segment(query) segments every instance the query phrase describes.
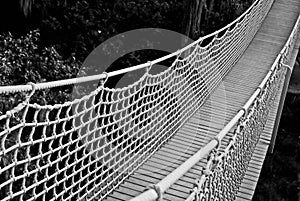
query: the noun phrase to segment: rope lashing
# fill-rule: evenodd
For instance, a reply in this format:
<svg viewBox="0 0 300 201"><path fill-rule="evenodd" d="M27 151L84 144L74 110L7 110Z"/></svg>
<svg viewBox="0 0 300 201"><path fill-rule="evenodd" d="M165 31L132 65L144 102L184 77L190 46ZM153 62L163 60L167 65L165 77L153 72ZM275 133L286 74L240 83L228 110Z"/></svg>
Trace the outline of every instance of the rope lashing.
<svg viewBox="0 0 300 201"><path fill-rule="evenodd" d="M156 201L162 201L163 199L163 193L160 187L154 184L151 185L150 186L149 184L148 189L152 189L156 192L157 196L157 197Z"/></svg>
<svg viewBox="0 0 300 201"><path fill-rule="evenodd" d="M220 149L221 145L221 139L217 136L216 136L212 139L215 140L216 140L217 144L215 149L218 151Z"/></svg>
<svg viewBox="0 0 300 201"><path fill-rule="evenodd" d="M27 94L27 99L28 99L35 93L36 89L36 84L32 82L28 82L27 85L30 85L32 89L28 95Z"/></svg>
<svg viewBox="0 0 300 201"><path fill-rule="evenodd" d="M104 87L105 83L107 82L108 78L109 77L107 72L104 72L100 75L105 75L105 78L100 80L100 86Z"/></svg>
<svg viewBox="0 0 300 201"><path fill-rule="evenodd" d="M283 64L280 64L291 72L293 71L293 67L289 65L281 63Z"/></svg>
<svg viewBox="0 0 300 201"><path fill-rule="evenodd" d="M152 61L151 61L146 62L150 65L149 66L145 68L146 74L149 74L150 69L151 70L153 63L152 65Z"/></svg>

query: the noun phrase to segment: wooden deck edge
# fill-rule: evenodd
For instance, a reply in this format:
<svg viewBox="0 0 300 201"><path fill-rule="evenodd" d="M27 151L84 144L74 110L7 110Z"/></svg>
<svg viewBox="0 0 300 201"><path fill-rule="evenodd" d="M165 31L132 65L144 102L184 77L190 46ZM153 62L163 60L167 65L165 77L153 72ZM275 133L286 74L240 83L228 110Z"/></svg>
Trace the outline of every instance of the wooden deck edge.
<svg viewBox="0 0 300 201"><path fill-rule="evenodd" d="M276 124L275 117L276 119L277 115L281 115L281 111L277 111L279 110L279 105L280 101L279 100L284 96L287 94L282 94L284 85L284 81L283 81L280 86L279 92L276 97L275 102L269 114L269 118L268 119L264 130L261 135L261 137L255 149L254 154L255 155L259 155L263 157L264 157L263 163L272 142L272 139L271 141L265 140L265 137L269 138L269 140L272 135L274 131L269 128L274 128L278 125L274 125ZM262 168L263 164L262 162L261 164L255 163L256 169L260 170L255 172L254 172L249 168L248 169L246 173L246 175L242 183L236 198L237 201L246 201L252 200L258 181ZM293 66L295 63L297 56L299 52L300 38L298 33L298 39L297 41L290 60L288 64L288 65ZM249 167L252 165L256 159L257 160L255 156L253 156L249 164ZM263 149L258 149L258 147L263 147ZM249 182L249 178L251 178L250 183Z"/></svg>
<svg viewBox="0 0 300 201"><path fill-rule="evenodd" d="M264 129L261 135L261 137L256 147L249 165L245 178L244 178L236 198L237 201L243 201L248 200L246 201L252 200L262 168L267 154L269 147L271 141L265 140L265 138L270 139L272 134L272 129L275 125L275 118L278 111L279 101L283 87L283 83L281 83L280 90L276 97L275 103L270 111L269 116L270 117L274 117L268 119ZM264 158L262 162L264 162L262 163L255 163L255 167L260 171L255 172L251 172L251 168L249 168L254 162L254 161L258 160L256 156L254 155L259 155L259 156ZM251 185L251 189L252 190L243 188L243 186L247 185L249 179L252 181L250 185Z"/></svg>

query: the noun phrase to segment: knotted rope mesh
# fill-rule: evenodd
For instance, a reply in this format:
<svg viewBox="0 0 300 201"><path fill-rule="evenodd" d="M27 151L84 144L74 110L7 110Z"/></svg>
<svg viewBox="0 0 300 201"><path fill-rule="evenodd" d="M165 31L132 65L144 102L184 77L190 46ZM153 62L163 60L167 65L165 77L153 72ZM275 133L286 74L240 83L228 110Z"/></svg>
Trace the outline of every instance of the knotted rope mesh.
<svg viewBox="0 0 300 201"><path fill-rule="evenodd" d="M260 138L262 132L267 121L269 112L273 105L276 96L284 80L286 69L277 64L277 68L273 72L265 87L261 91L249 110L246 116L240 120L235 129L226 146L222 149L217 149L212 151L202 175L197 181L195 190L193 188L194 200L214 200L220 198L227 200L235 200L237 193L248 168L249 163L251 159L256 146Z"/></svg>
<svg viewBox="0 0 300 201"><path fill-rule="evenodd" d="M286 65L289 62L294 50L296 46L296 41L299 40L300 20L300 15L286 44L275 61L270 71L271 73L269 77L265 76L266 82L260 90L259 94L255 98L252 104L243 117L241 117L233 128L232 133L228 133L229 138L228 142L222 149L218 147L211 151L205 167L203 167L202 175L197 178L192 192L186 200L202 200L215 200L221 198L225 200L235 200L239 189L248 168L251 159L264 128L267 122L269 112L274 105L275 99L284 83L287 74L290 67Z"/></svg>
<svg viewBox="0 0 300 201"><path fill-rule="evenodd" d="M170 67L166 70L156 75L152 75L147 71L141 79L130 86L118 89L110 89L105 87L104 83L91 93L81 98L61 104L49 105L41 105L30 102L30 94L16 107L10 110L5 114L0 116L1 125L0 130L0 200L13 200L102 200L109 194L179 129L182 125L203 103L241 56L260 26L273 1L257 0L242 18L230 26L206 39L206 46L201 39L188 49L181 52Z"/></svg>

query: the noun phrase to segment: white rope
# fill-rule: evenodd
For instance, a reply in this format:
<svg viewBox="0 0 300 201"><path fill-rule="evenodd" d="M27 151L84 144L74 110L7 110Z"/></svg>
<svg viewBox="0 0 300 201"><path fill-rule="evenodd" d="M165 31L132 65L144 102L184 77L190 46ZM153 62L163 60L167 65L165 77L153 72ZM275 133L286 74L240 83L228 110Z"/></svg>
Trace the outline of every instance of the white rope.
<svg viewBox="0 0 300 201"><path fill-rule="evenodd" d="M249 10L249 13L245 15L245 19L234 28L231 33L235 33L236 35L232 37L233 41L229 41L232 43L235 43L234 39L235 39L242 35L243 36L249 34L249 38L245 37L243 40L238 42L239 45L244 44L243 50L248 46L245 44L249 44L269 10L273 2L274 1L257 1L250 7L254 10ZM218 140L214 140L206 145L194 155L159 182L156 186L164 192L192 167L202 158L210 152L213 148L217 146L218 141L222 139L236 123L236 119L240 119L243 115L243 112L239 112L236 116L221 132L217 137ZM141 200L146 201L152 201L157 199L157 195L151 189L134 198L130 201L137 201ZM240 35L236 34L237 33L236 28L237 30L238 25L245 27L243 34L239 33ZM228 52L227 57L231 54L233 57L236 52ZM229 44L225 47L230 47L230 44ZM254 18L258 16L258 19ZM231 65L235 65L232 62Z"/></svg>
<svg viewBox="0 0 300 201"><path fill-rule="evenodd" d="M235 200L237 192L247 169L248 165L268 116L269 111L275 99L275 97L285 77L285 74L288 68L285 64L282 64L283 60L288 60L289 56L293 50L296 39L299 35L300 27L300 14L289 38L286 43L281 52L277 57L268 73L258 88L239 112L218 135L217 138L221 140L235 127L234 135L225 148L212 155L208 161L209 164L213 158L218 158L218 162L214 169L210 169L210 175L202 174L195 186L192 190L191 194L187 197L186 201L197 200L209 200L220 197L225 200ZM213 149L205 147L199 151L206 152ZM199 156L198 161L202 159Z"/></svg>
<svg viewBox="0 0 300 201"><path fill-rule="evenodd" d="M168 69L156 75L150 75L147 70L140 80L129 86L119 89L108 89L101 85L93 92L79 99L61 104L47 105L31 104L28 99L23 101L19 105L0 117L0 199L4 201L9 200L67 200L71 199L82 200L102 200L108 195L171 137L209 96L242 55L254 36L272 4L273 1L257 0L242 16L222 29L208 36L201 38L194 43L172 54L154 61L127 69L81 79L82 78L33 85L36 90L97 79L102 79L104 83L108 77L134 70L147 67L174 56L178 57ZM172 174L154 186L163 194L193 162L184 169ZM0 93L14 91L29 91L33 89L32 85L0 87ZM216 146L217 139L208 144L206 149L201 151L195 159L200 158ZM153 189L146 192L150 200L156 199L158 195ZM202 40L212 38L211 42L205 47L201 46ZM177 55L184 51L189 52L184 59Z"/></svg>
<svg viewBox="0 0 300 201"><path fill-rule="evenodd" d="M226 26L210 34L200 38L192 43L181 49L175 52L165 56L152 61L151 62L152 65L157 64L168 59L172 58L172 57L180 55L180 53L185 51L189 49L207 39L216 36L225 30L227 30L234 26L243 19L244 19L246 14L250 13L250 12L259 0L256 0L244 13L232 22L230 23ZM77 84L98 80L105 78L105 75L101 74L97 74L99 75L85 76L87 77L74 78L42 83L37 83L36 86L36 90L48 89L51 88L69 85ZM0 94L6 93L10 93L30 91L32 90L31 86L27 85L17 85L15 86L0 86ZM107 78L126 73L140 69L148 67L149 67L150 62L138 65L123 69L107 73Z"/></svg>

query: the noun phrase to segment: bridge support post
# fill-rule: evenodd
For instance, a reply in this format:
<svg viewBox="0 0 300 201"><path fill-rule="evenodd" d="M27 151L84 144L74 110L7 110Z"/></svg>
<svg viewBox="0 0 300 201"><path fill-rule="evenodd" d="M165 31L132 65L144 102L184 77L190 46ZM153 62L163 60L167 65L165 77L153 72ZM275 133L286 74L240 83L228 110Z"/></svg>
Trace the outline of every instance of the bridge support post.
<svg viewBox="0 0 300 201"><path fill-rule="evenodd" d="M294 48L292 52L291 57L289 60L288 65L285 65L287 69L287 72L285 78L281 96L278 109L277 112L273 130L272 137L270 143L269 149L268 151L269 153L273 153L276 139L280 121L284 104L288 88L294 65L298 54L299 48L300 40L298 39Z"/></svg>

